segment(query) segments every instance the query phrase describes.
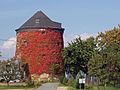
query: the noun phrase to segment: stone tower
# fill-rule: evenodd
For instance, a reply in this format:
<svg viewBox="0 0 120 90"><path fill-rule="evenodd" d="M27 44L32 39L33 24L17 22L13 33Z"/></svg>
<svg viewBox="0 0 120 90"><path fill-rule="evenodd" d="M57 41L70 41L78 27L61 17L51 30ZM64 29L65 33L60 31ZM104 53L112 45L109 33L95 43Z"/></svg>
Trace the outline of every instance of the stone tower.
<svg viewBox="0 0 120 90"><path fill-rule="evenodd" d="M63 70L63 59L61 53L62 55L63 43L63 34L64 30L61 26L61 23L55 22L48 18L42 11L39 11L34 15L27 21L18 29L16 31L17 38L16 53L16 58L20 58L21 61L26 64L27 63L29 67L30 74L35 74L40 75L44 73L50 74L53 73L54 70L52 69L56 69L57 70L56 74L58 74L62 72Z"/></svg>

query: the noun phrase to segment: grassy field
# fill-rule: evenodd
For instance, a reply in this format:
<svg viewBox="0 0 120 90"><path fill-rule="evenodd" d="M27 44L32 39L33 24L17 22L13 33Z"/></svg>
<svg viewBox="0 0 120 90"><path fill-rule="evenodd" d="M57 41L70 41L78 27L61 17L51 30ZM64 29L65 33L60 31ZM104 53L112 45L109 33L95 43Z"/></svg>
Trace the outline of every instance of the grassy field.
<svg viewBox="0 0 120 90"><path fill-rule="evenodd" d="M103 87L94 87L90 89L87 90L120 90L120 88L110 87L105 87L107 88Z"/></svg>
<svg viewBox="0 0 120 90"><path fill-rule="evenodd" d="M82 89L85 90L120 90L120 88L110 87L105 87L107 88L101 87L94 87L90 89ZM78 90L72 87L69 87L69 90Z"/></svg>
<svg viewBox="0 0 120 90"><path fill-rule="evenodd" d="M69 90L78 90L72 87L69 87Z"/></svg>
<svg viewBox="0 0 120 90"><path fill-rule="evenodd" d="M8 86L0 85L0 90L3 89L1 90L8 89L12 89L16 90L17 89L30 90L35 90L37 88L33 87L21 86Z"/></svg>

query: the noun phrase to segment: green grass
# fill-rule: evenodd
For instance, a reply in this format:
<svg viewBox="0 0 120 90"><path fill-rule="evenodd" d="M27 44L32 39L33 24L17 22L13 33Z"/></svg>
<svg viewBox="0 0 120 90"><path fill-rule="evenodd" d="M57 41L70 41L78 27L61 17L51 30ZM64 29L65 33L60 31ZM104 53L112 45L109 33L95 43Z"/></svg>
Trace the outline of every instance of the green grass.
<svg viewBox="0 0 120 90"><path fill-rule="evenodd" d="M70 87L67 89L72 90L78 90L76 88Z"/></svg>
<svg viewBox="0 0 120 90"><path fill-rule="evenodd" d="M111 87L107 87L105 88L101 86L97 87L94 87L90 89L81 89L84 90L120 90L120 88ZM78 90L76 88L70 87L69 86L69 90Z"/></svg>
<svg viewBox="0 0 120 90"><path fill-rule="evenodd" d="M59 83L58 87L59 86L61 86L65 87L66 85Z"/></svg>
<svg viewBox="0 0 120 90"><path fill-rule="evenodd" d="M90 89L86 89L89 90L120 90L120 88L110 87L111 86L107 87L103 87L101 86L97 87L97 86Z"/></svg>
<svg viewBox="0 0 120 90"><path fill-rule="evenodd" d="M59 87L68 87L68 90L78 90L72 87L70 87L60 83L58 86Z"/></svg>
<svg viewBox="0 0 120 90"><path fill-rule="evenodd" d="M22 86L18 85L14 86L10 86L0 85L0 89L25 89L36 88L34 87Z"/></svg>

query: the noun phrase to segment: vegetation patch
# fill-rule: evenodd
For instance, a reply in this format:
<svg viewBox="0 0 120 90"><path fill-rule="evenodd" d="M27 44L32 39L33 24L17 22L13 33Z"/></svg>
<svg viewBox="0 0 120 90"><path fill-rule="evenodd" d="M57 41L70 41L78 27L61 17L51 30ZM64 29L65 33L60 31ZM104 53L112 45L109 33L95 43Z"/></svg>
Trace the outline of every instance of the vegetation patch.
<svg viewBox="0 0 120 90"><path fill-rule="evenodd" d="M0 85L0 89L30 89L31 88L35 89L37 87L29 86L22 86L18 85L12 86Z"/></svg>
<svg viewBox="0 0 120 90"><path fill-rule="evenodd" d="M120 88L113 87L109 86L105 87L101 86L94 86L91 88L85 90L120 90Z"/></svg>

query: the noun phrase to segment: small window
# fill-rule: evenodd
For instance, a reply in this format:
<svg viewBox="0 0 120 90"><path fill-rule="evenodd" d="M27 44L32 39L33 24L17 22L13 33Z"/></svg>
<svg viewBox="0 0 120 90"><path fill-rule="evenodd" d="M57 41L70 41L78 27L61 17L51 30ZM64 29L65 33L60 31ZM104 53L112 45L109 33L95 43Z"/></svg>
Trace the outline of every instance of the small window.
<svg viewBox="0 0 120 90"><path fill-rule="evenodd" d="M59 47L60 43L60 42L58 42L57 44Z"/></svg>
<svg viewBox="0 0 120 90"><path fill-rule="evenodd" d="M27 46L28 44L28 43L25 39L23 42L24 46Z"/></svg>
<svg viewBox="0 0 120 90"><path fill-rule="evenodd" d="M40 32L43 34L45 34L45 31Z"/></svg>
<svg viewBox="0 0 120 90"><path fill-rule="evenodd" d="M46 54L41 55L44 57L45 55Z"/></svg>
<svg viewBox="0 0 120 90"><path fill-rule="evenodd" d="M41 23L40 22L40 19L36 19L35 22L37 24Z"/></svg>

